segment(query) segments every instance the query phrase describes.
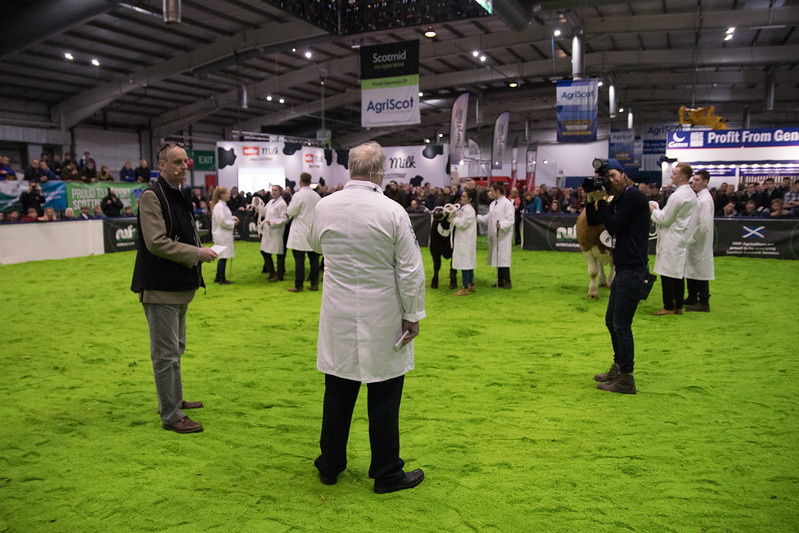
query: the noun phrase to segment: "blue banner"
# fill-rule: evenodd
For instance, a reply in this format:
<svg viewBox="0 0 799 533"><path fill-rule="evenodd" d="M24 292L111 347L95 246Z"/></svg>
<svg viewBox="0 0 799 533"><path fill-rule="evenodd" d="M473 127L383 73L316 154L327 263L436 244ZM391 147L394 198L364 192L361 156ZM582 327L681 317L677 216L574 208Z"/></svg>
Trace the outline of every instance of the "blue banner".
<svg viewBox="0 0 799 533"><path fill-rule="evenodd" d="M722 130L714 131L685 131L669 132L667 145L669 149L697 149L720 148L747 148L799 146L799 128L781 128L775 129Z"/></svg>
<svg viewBox="0 0 799 533"><path fill-rule="evenodd" d="M42 193L45 197L46 201L43 207L51 207L57 211L62 211L66 209L67 205L67 183L60 181L48 181L40 184L42 189Z"/></svg>
<svg viewBox="0 0 799 533"><path fill-rule="evenodd" d="M557 128L558 142L596 142L597 134L598 80L594 79L586 80L560 81L557 84Z"/></svg>

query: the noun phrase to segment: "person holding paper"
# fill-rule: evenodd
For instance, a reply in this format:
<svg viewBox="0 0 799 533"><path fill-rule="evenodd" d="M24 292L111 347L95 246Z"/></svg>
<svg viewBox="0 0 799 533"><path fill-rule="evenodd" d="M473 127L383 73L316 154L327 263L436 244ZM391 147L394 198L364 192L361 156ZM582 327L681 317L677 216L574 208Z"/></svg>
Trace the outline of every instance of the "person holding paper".
<svg viewBox="0 0 799 533"><path fill-rule="evenodd" d="M131 290L138 294L149 326L151 355L158 400L158 408L164 429L182 433L202 432L202 425L188 418L182 410L204 407L202 402L188 402L183 399L181 371L181 359L186 343L186 312L197 288L204 287L200 263L213 261L218 255L210 248L201 246L192 213L191 204L178 189L186 176L188 156L181 144L163 142L157 149L158 164L160 175L140 196L137 220L137 252Z"/></svg>
<svg viewBox="0 0 799 533"><path fill-rule="evenodd" d="M488 214L477 216L478 222L485 222L487 226L487 259L488 265L497 268L497 283L491 286L512 289L510 276L511 256L513 242L514 212L513 204L504 195L504 184L500 182L492 182L488 195L491 200Z"/></svg>
<svg viewBox="0 0 799 533"><path fill-rule="evenodd" d="M234 248L234 239L233 230L240 220L233 215L227 204L231 194L227 188L221 186L215 188L210 208L212 212L212 237L215 245L225 247L218 253L219 260L217 266L217 271L214 282L224 285L233 283L226 279L226 267L227 259L235 257Z"/></svg>
<svg viewBox="0 0 799 533"><path fill-rule="evenodd" d="M319 200L307 240L313 249L325 256L325 281L322 293L317 352L317 367L325 376L325 389L320 447L321 453L315 462L322 484L333 485L347 466L346 448L353 409L362 383L367 383L370 442L372 455L369 476L374 479L374 492L385 493L415 487L425 478L421 468L405 473L399 453L398 415L405 374L414 368L414 339L419 333L419 321L424 317L425 279L421 253L408 215L403 207L383 194L381 190L386 161L382 148L376 142L368 142L349 150L350 181L340 191Z"/></svg>

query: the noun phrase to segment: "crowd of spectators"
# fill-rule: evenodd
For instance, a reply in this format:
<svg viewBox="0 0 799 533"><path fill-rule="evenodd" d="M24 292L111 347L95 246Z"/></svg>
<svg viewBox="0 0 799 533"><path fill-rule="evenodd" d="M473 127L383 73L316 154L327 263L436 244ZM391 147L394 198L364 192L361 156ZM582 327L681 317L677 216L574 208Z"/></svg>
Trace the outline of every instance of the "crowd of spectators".
<svg viewBox="0 0 799 533"><path fill-rule="evenodd" d="M740 183L737 188L731 184L723 183L717 188L710 189L714 200L715 216L727 218L741 217L780 218L790 218L799 217L799 178L792 183L789 177L781 180L779 187L773 178L767 178L762 182L758 183L754 182Z"/></svg>
<svg viewBox="0 0 799 533"><path fill-rule="evenodd" d="M98 165L87 150L79 160L75 160L68 152L62 157L56 154L51 157L46 153L42 153L40 158L31 160L29 165L23 170L14 170L10 165L10 158L6 156L0 156L0 181L21 179L38 182L55 181L79 181L87 183L121 181L147 183L151 178L151 171L146 160L142 159L137 167L133 168L130 161L126 161L118 173L112 171L108 165Z"/></svg>

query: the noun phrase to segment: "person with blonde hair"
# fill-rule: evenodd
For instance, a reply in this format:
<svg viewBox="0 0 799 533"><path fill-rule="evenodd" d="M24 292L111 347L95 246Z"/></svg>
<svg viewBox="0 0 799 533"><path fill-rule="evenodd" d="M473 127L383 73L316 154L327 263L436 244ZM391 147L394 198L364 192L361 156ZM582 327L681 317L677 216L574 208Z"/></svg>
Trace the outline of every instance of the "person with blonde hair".
<svg viewBox="0 0 799 533"><path fill-rule="evenodd" d="M227 204L230 197L230 193L228 189L224 187L217 187L214 192L211 204L212 220L212 238L215 245L226 247L218 253L217 273L214 282L224 285L233 283L226 279L226 268L227 258L234 258L234 243L233 230L235 226L239 221L237 217L233 216Z"/></svg>

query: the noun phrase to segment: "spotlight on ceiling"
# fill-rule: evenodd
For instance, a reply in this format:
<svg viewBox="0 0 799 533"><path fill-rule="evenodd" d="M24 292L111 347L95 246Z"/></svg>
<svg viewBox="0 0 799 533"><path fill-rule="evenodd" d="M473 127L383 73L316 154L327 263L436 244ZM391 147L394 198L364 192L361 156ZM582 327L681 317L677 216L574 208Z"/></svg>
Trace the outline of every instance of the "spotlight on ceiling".
<svg viewBox="0 0 799 533"><path fill-rule="evenodd" d="M474 57L478 57L480 55L479 51L476 50L472 51L473 58Z"/></svg>
<svg viewBox="0 0 799 533"><path fill-rule="evenodd" d="M597 85L598 87L602 87L604 85L603 81L599 80L601 81L598 81Z"/></svg>
<svg viewBox="0 0 799 533"><path fill-rule="evenodd" d="M284 98L280 98L279 101L280 104L284 104L285 102Z"/></svg>
<svg viewBox="0 0 799 533"><path fill-rule="evenodd" d="M511 81L508 85L509 87L514 88L518 87L519 85L519 83L515 81Z"/></svg>
<svg viewBox="0 0 799 533"><path fill-rule="evenodd" d="M312 55L311 51L306 51L305 54L304 54L307 59L311 59Z"/></svg>
<svg viewBox="0 0 799 533"><path fill-rule="evenodd" d="M559 37L561 34L562 33L561 30L556 28L553 33L553 34L555 37Z"/></svg>
<svg viewBox="0 0 799 533"><path fill-rule="evenodd" d="M725 41L729 41L733 38L734 34L730 33L726 35L724 39Z"/></svg>
<svg viewBox="0 0 799 533"><path fill-rule="evenodd" d="M98 67L100 66L100 63L98 59L94 58L91 60L91 64Z"/></svg>
<svg viewBox="0 0 799 533"><path fill-rule="evenodd" d="M74 60L74 56L70 53L65 51L64 56L66 59L71 61Z"/></svg>
<svg viewBox="0 0 799 533"><path fill-rule="evenodd" d="M481 55L479 59L480 59L481 62L485 62L487 58L486 57L485 55Z"/></svg>
<svg viewBox="0 0 799 533"><path fill-rule="evenodd" d="M432 25L429 25L424 33L424 36L428 38L434 38L437 34Z"/></svg>

